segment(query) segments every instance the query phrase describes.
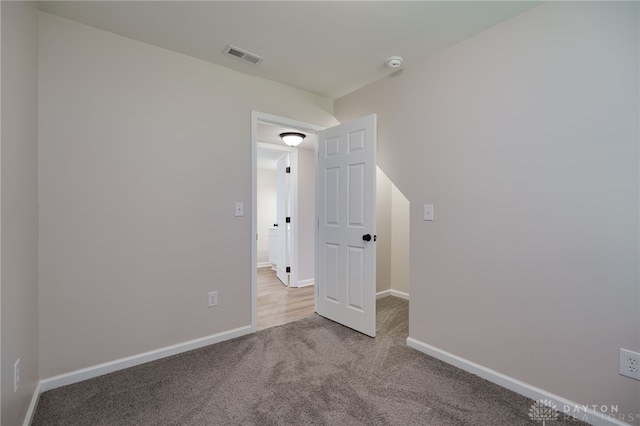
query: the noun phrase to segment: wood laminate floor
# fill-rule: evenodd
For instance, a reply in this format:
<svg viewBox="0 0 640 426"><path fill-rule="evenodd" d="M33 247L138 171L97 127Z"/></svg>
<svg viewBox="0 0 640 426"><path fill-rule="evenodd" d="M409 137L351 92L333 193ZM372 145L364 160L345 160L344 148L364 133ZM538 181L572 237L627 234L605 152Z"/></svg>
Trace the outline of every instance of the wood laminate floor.
<svg viewBox="0 0 640 426"><path fill-rule="evenodd" d="M258 268L257 271L257 328L259 330L294 321L314 315L314 286L309 286L298 288L289 288L284 286L276 277L276 272L268 268Z"/></svg>

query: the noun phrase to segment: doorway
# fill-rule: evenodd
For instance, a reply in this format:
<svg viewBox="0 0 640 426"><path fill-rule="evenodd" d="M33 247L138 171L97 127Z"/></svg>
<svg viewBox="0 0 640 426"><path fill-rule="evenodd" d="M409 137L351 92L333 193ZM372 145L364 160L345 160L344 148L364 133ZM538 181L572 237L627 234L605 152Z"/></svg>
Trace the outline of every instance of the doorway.
<svg viewBox="0 0 640 426"><path fill-rule="evenodd" d="M393 296L408 299L408 252L409 248L408 233L409 214L408 201L396 187L389 181L389 189L386 193L388 197L381 196L380 190L385 189L388 185L381 185L376 198L386 206L387 213L383 213L386 209L381 209L378 213L379 221L382 226L376 231L379 237L377 245L388 246L383 255L377 257L376 266L378 273L376 291L377 297ZM252 233L254 237L252 243L251 321L253 331L257 331L257 293L256 245L258 236L256 228L256 198L258 131L260 123L285 127L284 131L299 131L315 136L323 127L258 112L252 112ZM312 207L307 213L300 211L292 217L292 227L295 234L299 220L310 220L312 229L316 230L315 211ZM312 233L308 238L294 237L291 244L301 244L305 242L310 244L311 262L312 271L316 264L315 253L315 237ZM314 154L308 166L301 164L292 171L307 171L314 175L316 158ZM315 189L313 185L309 190L300 192L315 198ZM396 199L404 201L398 209L396 205ZM292 261L293 265L301 264L300 259ZM299 270L294 266L292 269L292 276ZM317 147L313 147L313 153L317 152ZM298 283L306 281L297 278ZM385 217L381 221L381 212ZM398 256L390 256L397 252ZM380 178L375 179L380 182Z"/></svg>
<svg viewBox="0 0 640 426"><path fill-rule="evenodd" d="M278 278L286 288L290 286L290 274L286 269L291 266L291 261L293 233L291 227L291 223L285 219L291 216L290 207L297 203L297 186L291 185L291 173L286 173L287 169L291 171L291 164L296 160L291 158L298 155L290 148L262 142L258 142L257 153L257 177L256 181L257 195L256 205L257 211L257 268L270 268L275 271ZM262 133L260 129L265 125L260 124L259 129L259 139Z"/></svg>
<svg viewBox="0 0 640 426"><path fill-rule="evenodd" d="M314 275L315 257L314 240L315 134L321 127L253 111L252 116L252 155L253 159L252 212L252 233L255 237L252 242L252 327L254 331L268 326L291 321L314 314ZM276 205L274 200L267 218L259 211L262 194L258 194L260 177L265 179L263 186L270 187L273 196L277 189L277 163L286 156L290 157L285 160L290 171L287 184L291 193L286 211L287 222L274 218ZM288 231L288 249L280 251L280 255L274 252L269 257L269 232L274 239L278 231L284 231L283 226ZM301 145L295 148L288 147L281 140L278 134L288 131L301 132L307 136ZM276 268L270 267L275 263L290 269L285 278L276 279ZM286 264L276 260L286 258Z"/></svg>

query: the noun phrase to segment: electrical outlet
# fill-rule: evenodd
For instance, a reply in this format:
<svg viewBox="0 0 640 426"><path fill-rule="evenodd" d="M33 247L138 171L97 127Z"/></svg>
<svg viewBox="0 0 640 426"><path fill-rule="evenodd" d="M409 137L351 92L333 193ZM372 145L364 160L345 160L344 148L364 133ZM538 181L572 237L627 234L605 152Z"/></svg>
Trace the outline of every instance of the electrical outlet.
<svg viewBox="0 0 640 426"><path fill-rule="evenodd" d="M213 291L208 293L208 307L213 307L218 306L218 298L217 291Z"/></svg>
<svg viewBox="0 0 640 426"><path fill-rule="evenodd" d="M17 359L14 365L14 393L18 391L20 384L20 359Z"/></svg>
<svg viewBox="0 0 640 426"><path fill-rule="evenodd" d="M627 350L620 348L620 355L619 374L638 380L640 380L640 353Z"/></svg>

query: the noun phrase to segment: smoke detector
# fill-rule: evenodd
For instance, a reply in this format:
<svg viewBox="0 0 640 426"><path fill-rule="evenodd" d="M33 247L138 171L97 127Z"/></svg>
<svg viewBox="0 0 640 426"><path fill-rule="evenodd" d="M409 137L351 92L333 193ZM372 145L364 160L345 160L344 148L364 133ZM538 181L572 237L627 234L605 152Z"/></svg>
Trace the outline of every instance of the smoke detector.
<svg viewBox="0 0 640 426"><path fill-rule="evenodd" d="M392 56L387 59L386 62L387 67L392 69L397 68L398 68L402 65L403 59L402 57L398 56Z"/></svg>

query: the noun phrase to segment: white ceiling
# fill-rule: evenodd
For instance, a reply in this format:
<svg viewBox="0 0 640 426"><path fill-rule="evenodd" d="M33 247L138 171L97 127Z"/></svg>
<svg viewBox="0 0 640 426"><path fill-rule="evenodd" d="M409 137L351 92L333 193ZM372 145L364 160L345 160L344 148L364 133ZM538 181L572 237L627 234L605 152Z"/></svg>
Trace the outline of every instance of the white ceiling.
<svg viewBox="0 0 640 426"><path fill-rule="evenodd" d="M387 56L402 55L406 67L534 6L540 2L507 1L256 1L40 1L41 10L134 39L212 62L238 71L272 80L331 98L337 98L392 73L384 64ZM228 43L265 58L260 65L252 65L222 54Z"/></svg>

